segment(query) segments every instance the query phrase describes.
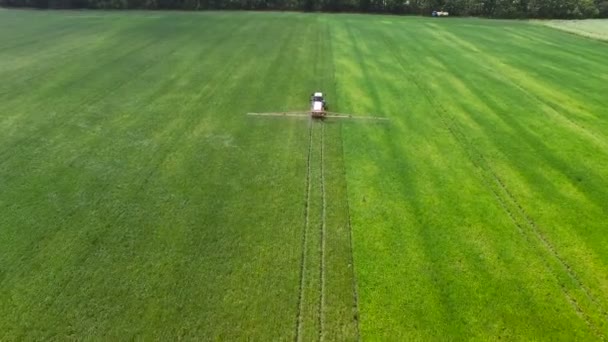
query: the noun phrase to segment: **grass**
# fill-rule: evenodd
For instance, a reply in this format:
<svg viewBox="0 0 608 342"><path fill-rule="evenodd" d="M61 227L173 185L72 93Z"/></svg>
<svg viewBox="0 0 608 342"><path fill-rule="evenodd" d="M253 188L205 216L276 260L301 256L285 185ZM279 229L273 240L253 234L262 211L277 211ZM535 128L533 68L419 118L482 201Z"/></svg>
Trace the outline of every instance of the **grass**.
<svg viewBox="0 0 608 342"><path fill-rule="evenodd" d="M586 20L557 20L541 21L542 24L569 32L596 39L604 40L608 40L608 19L588 19Z"/></svg>
<svg viewBox="0 0 608 342"><path fill-rule="evenodd" d="M600 340L608 335L608 238L605 233L608 197L608 113L605 93L608 51L604 43L524 22L453 18L448 20L383 16L229 12L50 12L2 10L0 20L0 339L103 338L251 340L431 340L435 339ZM303 109L311 90L325 91L332 110L389 117L391 122L313 122L303 119L246 117L243 113Z"/></svg>

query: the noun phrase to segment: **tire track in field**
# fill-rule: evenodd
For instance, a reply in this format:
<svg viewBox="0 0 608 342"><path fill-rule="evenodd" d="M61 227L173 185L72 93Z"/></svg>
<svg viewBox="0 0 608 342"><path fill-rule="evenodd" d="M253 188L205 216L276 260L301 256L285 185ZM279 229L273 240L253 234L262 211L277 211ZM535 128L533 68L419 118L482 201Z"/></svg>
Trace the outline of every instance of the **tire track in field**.
<svg viewBox="0 0 608 342"><path fill-rule="evenodd" d="M510 208L509 203L523 211L523 209L513 196L497 174L490 168L482 154L475 150L471 151L462 146L470 145L465 139L467 138L457 127L451 126L441 116L441 120L456 140L461 139L458 143L463 149L470 162L477 168L477 172L486 188L491 192L498 203L504 209L512 223L516 226L526 242L534 247L534 241L530 240L529 235L521 222L517 218L516 213ZM559 279L556 272L545 257L539 255L542 262L546 269L557 281L564 295L575 311L587 324L591 330L604 341L604 336L592 322L589 315L585 312L576 300L569 292L566 287ZM541 233L533 230L535 234L539 233L539 238L543 246L547 248L553 255L567 270L571 271L570 266L565 263L557 253L554 248ZM590 296L585 287L575 275L568 274L571 278L583 291L586 295ZM531 225L530 218L520 212L520 214L528 225ZM495 187L498 183L499 189L507 193L506 199ZM492 175L491 179L483 172L488 172ZM595 304L599 305L591 296L590 298ZM472 152L478 153L477 160ZM455 137L457 134L461 134L460 138ZM441 109L445 114L445 109ZM451 125L456 125L453 121ZM491 184L494 180L494 185Z"/></svg>
<svg viewBox="0 0 608 342"><path fill-rule="evenodd" d="M356 340L361 341L359 322L359 310L358 287L356 276L354 258L354 248L350 210L348 186L346 175L345 155L342 131L342 125L340 125L340 137L342 157L343 164L342 169L346 196L345 197L346 205L347 227L350 251L350 265L352 276L353 307L355 326Z"/></svg>
<svg viewBox="0 0 608 342"><path fill-rule="evenodd" d="M578 316L582 318L590 329L602 340L604 340L604 336L592 322L590 316L582 309L577 301L569 292L565 285L560 281L547 259L541 255L540 258L545 268L557 281L562 292ZM530 240L529 236L526 230L516 217L514 212L510 208L504 197L500 195L485 176L479 172L480 177L487 189L489 189L499 204L505 211L514 225L516 226L526 242L533 246L535 241ZM479 169L483 168L466 152L468 159ZM579 281L578 286L589 296L587 291ZM596 305L600 305L592 299L591 299ZM520 205L516 202L514 202L516 206ZM559 256L555 255L560 262ZM578 282L578 278L574 278L574 279ZM508 192L506 188L504 190Z"/></svg>
<svg viewBox="0 0 608 342"><path fill-rule="evenodd" d="M556 249L542 232L539 227L516 199L516 198L504 183L497 173L492 170L489 170L494 174L499 185L512 200L515 206L522 217L540 233L539 237L543 244L547 244L547 248L551 249L556 255L563 267L570 270L575 275L575 279L580 282L581 289L585 292L586 296L597 306L607 321L608 319L608 314L596 298L589 293L591 291L578 279L580 279L576 273L564 259L560 257ZM556 119L560 120L563 116L559 112L559 108L555 107L551 102L544 102L540 96L535 93L526 91L526 89L510 77L507 77L493 73L492 75L499 82L512 86L529 97L533 99L538 103L547 107L553 114L557 115ZM574 126L576 126L583 134L588 133L591 138L595 138L596 142L601 145L605 145L599 136L565 115L562 118ZM489 169L491 169L490 163L486 161L482 154L478 152L479 156L483 159ZM473 51L480 52L472 45L468 47ZM453 40L463 40L450 34ZM447 45L450 42L442 38ZM501 65L507 65L502 62L497 62ZM457 125L453 117L450 119Z"/></svg>
<svg viewBox="0 0 608 342"><path fill-rule="evenodd" d="M321 129L319 167L320 176L321 204L321 219L319 233L319 300L317 316L318 320L318 341L323 341L325 333L325 323L326 277L325 273L326 259L325 249L326 245L326 200L324 160L325 146L325 124L320 122ZM329 91L327 82L327 78L333 75L326 71L327 49L324 42L326 42L325 35L327 31L327 23L320 22L320 18L317 18L318 27L317 30L316 60L324 62L315 64L316 70L315 75L323 75L318 84L325 92Z"/></svg>
<svg viewBox="0 0 608 342"><path fill-rule="evenodd" d="M410 75L413 82L422 93L429 104L440 109L435 111L444 125L457 143L465 153L470 162L477 168L486 188L492 192L499 203L507 213L512 222L516 225L526 240L534 247L534 243L525 237L526 233L522 230L522 226L515 217L512 210L508 209L507 203L511 202L517 208L525 223L547 252L557 260L569 277L597 307L604 317L608 318L606 312L597 299L592 295L590 290L585 286L569 264L561 257L554 246L540 230L538 226L531 218L495 171L491 167L481 152L469 143L466 135L457 125L454 119L440 102L435 100L430 92L414 74L408 73L402 58L393 47L397 46L386 35L382 35L384 41L405 74ZM589 315L571 295L564 284L560 281L558 276L545 257L541 256L542 261L561 287L563 293L567 299L573 306L577 315L582 316L585 322L596 335L604 341L604 337L596 324L592 322ZM492 182L507 195L505 196L500 194L491 184Z"/></svg>
<svg viewBox="0 0 608 342"><path fill-rule="evenodd" d="M523 237L525 241L532 245L535 243L530 239L524 228L516 218L513 212L505 201L503 197L497 192L483 175L480 175L482 181L491 192L497 201L507 214L512 222L517 228L520 233ZM558 283L562 292L578 316L582 318L590 329L602 340L605 340L603 335L592 322L588 314L583 311L576 300L568 291L564 284L557 280ZM558 279L549 263L542 255L540 258L545 268L554 278ZM477 168L481 167L475 163L470 157L469 159Z"/></svg>
<svg viewBox="0 0 608 342"><path fill-rule="evenodd" d="M302 241L301 245L302 251L300 270L300 279L297 314L295 338L295 341L300 342L302 338L302 331L303 319L302 315L304 299L304 289L306 270L306 258L308 243L308 232L310 208L310 199L312 183L311 180L311 165L312 143L313 123L309 118L309 136L307 160L307 164L306 166L307 170L305 184L306 189L305 202L305 222L302 237Z"/></svg>
<svg viewBox="0 0 608 342"><path fill-rule="evenodd" d="M320 265L319 269L320 273L320 293L319 310L318 314L319 318L319 341L322 341L324 337L324 326L325 288L325 256L326 234L326 198L325 187L324 164L324 146L325 124L321 122L321 147L320 162L321 184L322 211L321 215L320 244L321 244L320 251Z"/></svg>

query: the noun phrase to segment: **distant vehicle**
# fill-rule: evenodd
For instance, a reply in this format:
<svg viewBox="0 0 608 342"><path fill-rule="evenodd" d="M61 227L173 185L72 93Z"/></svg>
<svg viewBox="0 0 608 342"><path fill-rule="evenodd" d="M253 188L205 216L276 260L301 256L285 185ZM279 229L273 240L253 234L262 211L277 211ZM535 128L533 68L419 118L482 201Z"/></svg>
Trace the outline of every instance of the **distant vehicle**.
<svg viewBox="0 0 608 342"><path fill-rule="evenodd" d="M449 12L443 11L433 11L432 14L433 17L436 17L449 16Z"/></svg>

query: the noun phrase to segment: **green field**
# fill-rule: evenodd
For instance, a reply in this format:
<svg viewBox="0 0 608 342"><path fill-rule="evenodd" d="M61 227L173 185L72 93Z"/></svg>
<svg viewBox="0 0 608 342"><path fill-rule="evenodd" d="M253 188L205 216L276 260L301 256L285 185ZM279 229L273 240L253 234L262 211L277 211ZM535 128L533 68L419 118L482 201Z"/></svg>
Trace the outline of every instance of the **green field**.
<svg viewBox="0 0 608 342"><path fill-rule="evenodd" d="M545 25L573 33L591 38L603 40L608 40L608 19L587 19L585 20L559 20L537 21Z"/></svg>
<svg viewBox="0 0 608 342"><path fill-rule="evenodd" d="M92 12L0 10L0 340L94 339L295 340L604 340L608 333L608 44L527 22L452 18L444 20L392 16L229 12ZM248 117L245 112L306 110L311 91L324 90L332 111L389 117L389 122L334 120L312 122L305 118Z"/></svg>

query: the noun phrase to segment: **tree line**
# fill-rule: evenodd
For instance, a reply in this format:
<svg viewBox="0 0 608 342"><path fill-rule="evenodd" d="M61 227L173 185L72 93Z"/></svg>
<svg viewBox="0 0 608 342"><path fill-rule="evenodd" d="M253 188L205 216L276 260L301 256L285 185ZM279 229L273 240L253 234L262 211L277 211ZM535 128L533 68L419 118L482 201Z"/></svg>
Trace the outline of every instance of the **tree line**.
<svg viewBox="0 0 608 342"><path fill-rule="evenodd" d="M608 17L608 0L0 0L0 6L9 7L22 7L52 9L154 9L197 10L274 10L305 11L380 13L430 15L433 10L449 12L451 16L474 16L498 18L559 18L563 19Z"/></svg>

